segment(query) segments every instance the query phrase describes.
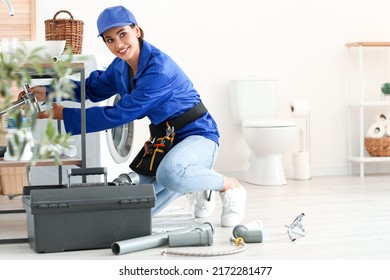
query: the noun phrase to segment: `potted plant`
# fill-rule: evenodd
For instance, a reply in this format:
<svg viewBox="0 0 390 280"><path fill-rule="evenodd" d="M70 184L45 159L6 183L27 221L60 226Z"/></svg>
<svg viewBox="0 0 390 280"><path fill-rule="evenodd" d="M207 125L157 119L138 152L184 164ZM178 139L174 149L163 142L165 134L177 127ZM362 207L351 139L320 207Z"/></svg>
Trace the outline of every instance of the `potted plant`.
<svg viewBox="0 0 390 280"><path fill-rule="evenodd" d="M48 57L43 56L40 48L29 50L21 44L11 52L0 51L0 109L1 113L0 120L3 124L6 117L13 120L13 130L20 132L8 135L7 144L7 151L14 157L20 159L24 150L29 143L29 139L26 134L26 126L30 127L33 132L38 115L36 107L26 106L29 100L24 103L20 100L16 102L16 95L24 89L28 92L28 88L24 86L30 83L33 76L43 76L47 70L43 65L48 64ZM52 121L48 121L44 134L40 140L34 144L31 160L32 165L36 161L41 159L54 158L57 163L61 163L60 155L62 150L57 147L67 148L70 144L70 135L58 133ZM49 108L54 100L60 100L64 97L70 99L73 86L69 78L71 71L70 64L72 60L72 52L69 48L65 53L67 58L50 64L50 75L53 77L51 85L54 89L53 94L49 95L45 102ZM3 137L6 132L3 128L1 132ZM51 114L48 120L52 120ZM29 94L33 96L31 92Z"/></svg>

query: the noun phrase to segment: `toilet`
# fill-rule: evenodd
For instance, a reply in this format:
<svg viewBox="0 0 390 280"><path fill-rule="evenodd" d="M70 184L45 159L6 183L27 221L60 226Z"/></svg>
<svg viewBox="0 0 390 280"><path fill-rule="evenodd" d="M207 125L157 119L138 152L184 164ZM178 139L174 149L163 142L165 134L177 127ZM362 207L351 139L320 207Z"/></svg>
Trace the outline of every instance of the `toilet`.
<svg viewBox="0 0 390 280"><path fill-rule="evenodd" d="M257 185L286 185L286 180L282 162L282 156L292 144L297 134L297 124L293 121L275 119L275 102L276 80L235 80L230 82L229 88L230 104L233 119L236 124L241 126L246 142L251 150L251 154L249 158L249 167L246 177L246 182Z"/></svg>

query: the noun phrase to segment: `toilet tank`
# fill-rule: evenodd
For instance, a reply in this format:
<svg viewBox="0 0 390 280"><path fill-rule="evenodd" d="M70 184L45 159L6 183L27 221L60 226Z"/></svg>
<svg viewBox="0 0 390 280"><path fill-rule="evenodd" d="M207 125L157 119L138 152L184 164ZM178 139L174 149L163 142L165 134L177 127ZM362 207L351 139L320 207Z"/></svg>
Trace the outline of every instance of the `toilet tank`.
<svg viewBox="0 0 390 280"><path fill-rule="evenodd" d="M276 80L231 80L229 86L230 105L233 119L236 124L241 124L244 120L257 119L273 119L275 115L275 100Z"/></svg>

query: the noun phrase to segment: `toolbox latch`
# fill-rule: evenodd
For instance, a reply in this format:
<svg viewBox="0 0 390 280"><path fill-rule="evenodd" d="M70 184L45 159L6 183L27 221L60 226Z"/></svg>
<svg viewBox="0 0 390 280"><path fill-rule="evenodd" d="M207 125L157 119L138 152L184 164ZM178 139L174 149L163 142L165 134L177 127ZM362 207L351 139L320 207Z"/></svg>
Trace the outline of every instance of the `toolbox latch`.
<svg viewBox="0 0 390 280"><path fill-rule="evenodd" d="M43 209L50 208L69 208L69 203L62 202L60 203L41 203L37 205L37 208Z"/></svg>
<svg viewBox="0 0 390 280"><path fill-rule="evenodd" d="M134 198L130 199L125 199L120 201L120 204L132 204L149 203L151 200L148 198Z"/></svg>

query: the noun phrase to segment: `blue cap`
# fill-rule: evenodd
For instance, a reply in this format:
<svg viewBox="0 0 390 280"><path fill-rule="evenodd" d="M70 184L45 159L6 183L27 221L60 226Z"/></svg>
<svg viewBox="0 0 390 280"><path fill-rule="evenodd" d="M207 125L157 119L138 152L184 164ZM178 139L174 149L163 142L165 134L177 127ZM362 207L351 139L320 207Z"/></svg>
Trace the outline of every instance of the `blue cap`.
<svg viewBox="0 0 390 280"><path fill-rule="evenodd" d="M114 6L106 9L100 14L97 21L97 25L99 34L98 36L102 36L103 33L112 27L125 26L133 24L137 24L136 20L134 16L129 10L122 6Z"/></svg>

